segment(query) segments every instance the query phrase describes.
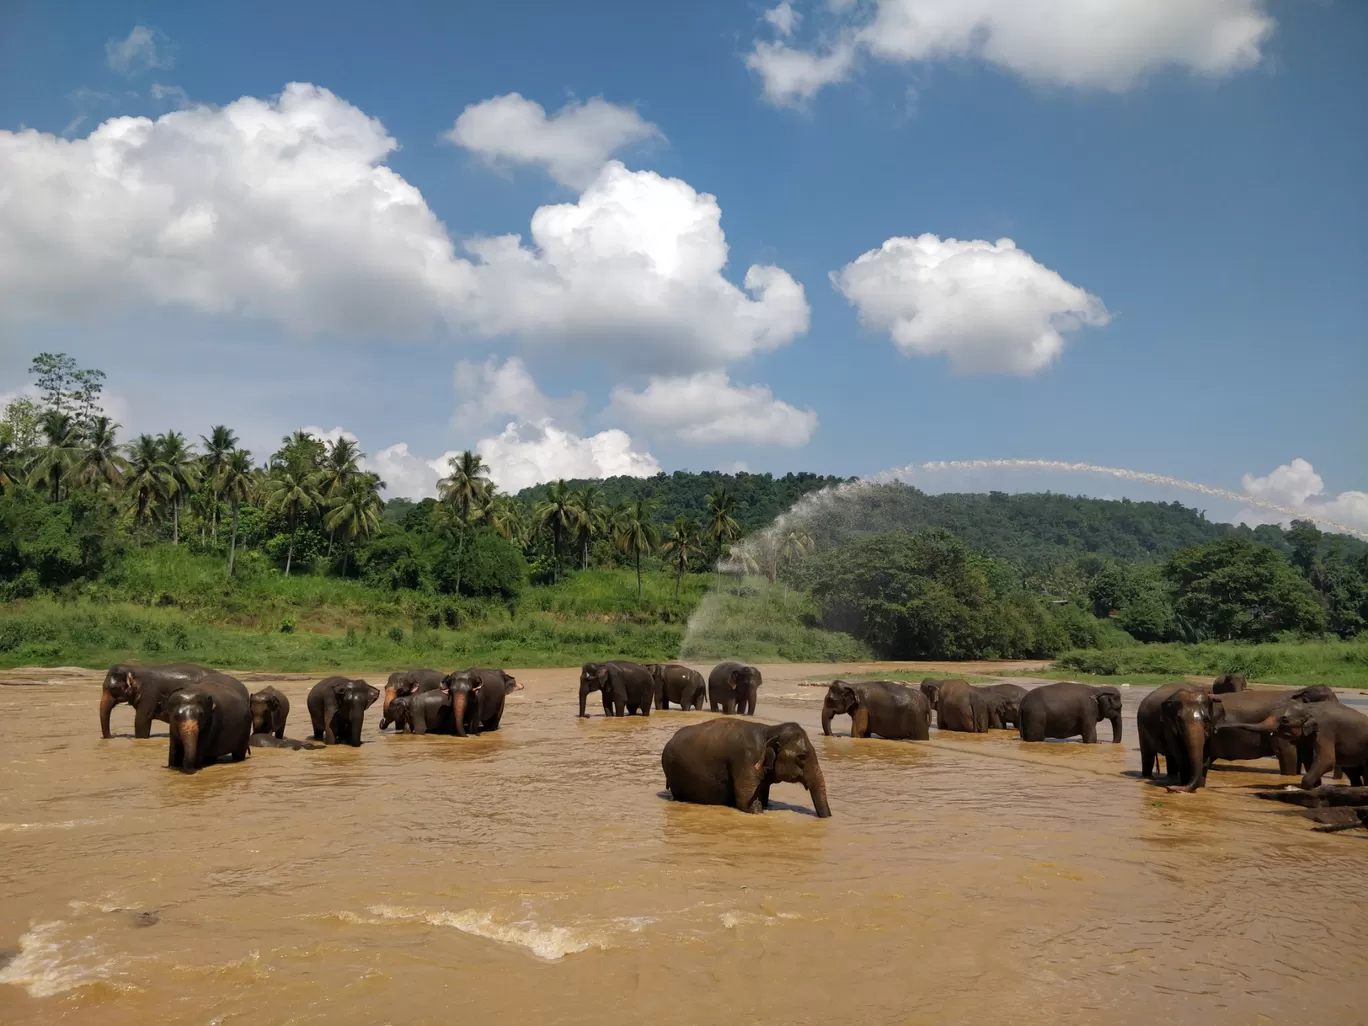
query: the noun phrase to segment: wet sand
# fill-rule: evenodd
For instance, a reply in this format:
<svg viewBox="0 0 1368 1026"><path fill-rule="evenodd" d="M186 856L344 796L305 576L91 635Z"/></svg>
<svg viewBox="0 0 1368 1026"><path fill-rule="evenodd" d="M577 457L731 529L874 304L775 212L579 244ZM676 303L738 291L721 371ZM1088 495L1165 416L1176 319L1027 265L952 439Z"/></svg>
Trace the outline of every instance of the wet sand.
<svg viewBox="0 0 1368 1026"><path fill-rule="evenodd" d="M1012 733L937 735L920 744L819 736L821 688L800 686L839 667L766 666L759 717L803 722L821 753L834 817L819 821L800 786L776 785L777 808L762 816L668 801L658 755L673 730L711 715L676 711L620 720L576 720L577 670L522 670L499 732L469 739L379 735L373 706L361 749L267 750L187 776L167 770L164 724L148 742L131 739L132 710L116 708L113 740L98 737L98 675L47 671L28 677L60 682L0 689L0 959L0 1022L26 1024L493 1022L497 1015L528 1023L830 1023L1363 1024L1368 953L1368 839L1362 831L1319 835L1294 810L1250 798L1251 788L1281 785L1273 760L1213 770L1206 791L1181 797L1139 780L1133 710L1146 689L1127 688L1124 743L1022 745ZM269 677L293 700L289 736L308 735L304 697L314 677Z"/></svg>

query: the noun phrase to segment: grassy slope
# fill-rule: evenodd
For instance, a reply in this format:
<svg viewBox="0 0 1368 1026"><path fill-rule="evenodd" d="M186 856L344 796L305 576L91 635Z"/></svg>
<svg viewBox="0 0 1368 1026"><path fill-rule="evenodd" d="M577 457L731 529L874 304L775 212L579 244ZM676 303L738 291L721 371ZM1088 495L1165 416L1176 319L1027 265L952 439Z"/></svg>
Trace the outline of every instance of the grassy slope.
<svg viewBox="0 0 1368 1026"><path fill-rule="evenodd" d="M1063 653L1047 676L1081 680L1081 675L1096 675L1101 679L1142 683L1158 683L1190 675L1213 676L1224 672L1241 671L1252 681L1296 685L1325 684L1330 686L1368 688L1368 639L1345 642L1282 642L1252 645L1206 643L1193 645L1149 645L1100 651L1094 650Z"/></svg>

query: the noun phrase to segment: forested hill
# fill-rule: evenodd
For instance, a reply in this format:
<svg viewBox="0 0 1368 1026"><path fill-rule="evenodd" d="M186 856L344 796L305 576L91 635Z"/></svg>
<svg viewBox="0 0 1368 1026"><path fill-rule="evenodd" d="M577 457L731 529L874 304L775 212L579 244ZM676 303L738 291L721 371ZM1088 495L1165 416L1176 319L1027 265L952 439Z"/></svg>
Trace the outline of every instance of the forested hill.
<svg viewBox="0 0 1368 1026"><path fill-rule="evenodd" d="M1272 525L1250 528L1208 521L1199 510L1177 503L1106 500L1050 493L951 493L932 495L908 485L895 483L858 489L814 517L808 529L823 547L870 533L935 526L949 529L971 548L1028 566L1050 565L1088 554L1141 562L1160 561L1181 548L1207 543L1232 534L1251 538L1285 553L1290 549L1282 531ZM765 474L678 471L649 478L613 477L600 482L568 481L572 490L598 483L604 501L611 504L643 498L654 501L658 522L669 523L679 516L703 518L707 495L719 485L737 500L737 519L746 534L763 527L807 493L854 480L803 473L775 477ZM1348 536L1326 534L1321 544L1352 561L1363 557L1368 545ZM523 490L517 498L533 502L545 498L547 484Z"/></svg>

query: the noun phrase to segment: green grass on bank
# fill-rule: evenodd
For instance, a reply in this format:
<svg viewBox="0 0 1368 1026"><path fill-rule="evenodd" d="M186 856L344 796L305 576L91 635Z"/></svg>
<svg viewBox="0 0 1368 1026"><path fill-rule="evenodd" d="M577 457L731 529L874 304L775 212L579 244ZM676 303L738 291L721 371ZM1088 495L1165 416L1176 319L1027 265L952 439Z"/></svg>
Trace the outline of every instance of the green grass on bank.
<svg viewBox="0 0 1368 1026"><path fill-rule="evenodd" d="M1368 639L1343 642L1279 642L1264 644L1230 644L1206 643L1191 645L1165 644L1101 650L1084 650L1062 653L1046 676L1079 679L1088 674L1114 681L1123 678L1132 683L1160 683L1189 675L1213 676L1227 672L1243 672L1251 681L1302 686L1321 684L1340 687L1368 688Z"/></svg>

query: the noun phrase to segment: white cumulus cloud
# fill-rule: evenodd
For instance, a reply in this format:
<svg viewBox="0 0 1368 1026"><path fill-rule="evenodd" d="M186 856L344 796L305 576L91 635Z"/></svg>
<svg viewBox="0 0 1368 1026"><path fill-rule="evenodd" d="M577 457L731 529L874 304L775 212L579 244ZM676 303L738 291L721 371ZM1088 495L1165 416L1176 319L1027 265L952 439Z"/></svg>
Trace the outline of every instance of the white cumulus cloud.
<svg viewBox="0 0 1368 1026"><path fill-rule="evenodd" d="M752 265L739 288L724 276L728 253L717 200L682 181L608 162L576 202L542 207L532 215L529 246L517 234L466 241L462 257L419 191L383 163L397 145L379 122L325 89L295 82L271 101L245 97L219 109L196 107L153 119L125 117L104 121L86 138L68 140L31 130L0 131L0 319L63 319L98 316L146 304L268 319L299 333L421 335L437 324L472 334L517 336L657 372L707 368L786 344L809 325L803 288L779 267Z"/></svg>
<svg viewBox="0 0 1368 1026"><path fill-rule="evenodd" d="M437 496L437 482L448 473L448 461L455 452L449 451L435 459L425 459L409 451L408 444L401 442L385 448L367 457L364 468L378 474L386 485L386 492L389 496L418 499Z"/></svg>
<svg viewBox="0 0 1368 1026"><path fill-rule="evenodd" d="M802 16L796 12L789 0L784 0L779 5L764 12L764 17L781 35L786 36L791 35Z"/></svg>
<svg viewBox="0 0 1368 1026"><path fill-rule="evenodd" d="M543 393L520 357L510 357L501 363L492 356L483 363L460 361L455 365L454 382L460 401L453 422L458 429L477 430L500 416L512 416L521 420L538 420L549 417L559 420L575 418L584 405L584 396L578 395L563 399L553 399Z"/></svg>
<svg viewBox="0 0 1368 1026"><path fill-rule="evenodd" d="M971 58L995 65L1035 82L1121 91L1160 67L1173 66L1212 76L1225 75L1259 64L1263 46L1276 26L1261 0L929 0L877 0L866 4L837 3L837 43L807 53L823 76L793 77L798 52L760 41L746 60L761 76L767 98L789 104L810 97L821 85L846 78L850 64L831 60L846 48L895 63Z"/></svg>
<svg viewBox="0 0 1368 1026"><path fill-rule="evenodd" d="M610 157L628 146L662 135L658 127L642 118L634 109L595 98L583 103L569 103L550 117L540 104L513 93L466 106L445 137L493 164L530 164L540 166L559 183L579 190L590 184Z"/></svg>
<svg viewBox="0 0 1368 1026"><path fill-rule="evenodd" d="M106 42L106 63L112 70L128 75L156 69L168 69L174 66L174 58L170 51L170 42L164 34L155 29L136 24L126 37L119 39L111 39Z"/></svg>
<svg viewBox="0 0 1368 1026"><path fill-rule="evenodd" d="M746 59L747 66L760 75L765 97L775 104L793 105L810 99L825 86L843 81L848 78L855 64L858 51L852 41L845 38L823 53L792 47L782 42L759 41Z"/></svg>
<svg viewBox="0 0 1368 1026"><path fill-rule="evenodd" d="M640 393L621 386L613 390L610 411L650 434L668 434L690 444L714 444L737 442L795 448L806 444L818 425L818 416L812 409L802 410L775 398L769 387L733 385L724 371L707 371L686 377L653 378Z"/></svg>
<svg viewBox="0 0 1368 1026"><path fill-rule="evenodd" d="M863 324L888 332L902 352L919 355L945 354L956 373L1000 373L1031 375L1052 363L1063 350L1065 333L1084 325L1103 326L1111 319L1102 301L1031 258L1010 239L964 241L925 234L917 238L894 237L830 275L834 285L856 309Z"/></svg>
<svg viewBox="0 0 1368 1026"><path fill-rule="evenodd" d="M1246 473L1241 481L1244 491L1252 497L1308 513L1362 532L1368 532L1368 492L1351 490L1332 495L1326 493L1323 480L1309 461L1299 457L1261 477ZM1245 523L1285 522L1291 518L1282 518L1274 511L1255 509L1243 512L1241 518Z"/></svg>
<svg viewBox="0 0 1368 1026"><path fill-rule="evenodd" d="M483 439L475 447L490 469L490 478L504 491L512 493L535 484L562 478L601 478L613 476L648 477L660 472L660 464L650 453L636 449L630 436L622 430L610 429L588 437L581 437L546 420L510 423L499 435Z"/></svg>

